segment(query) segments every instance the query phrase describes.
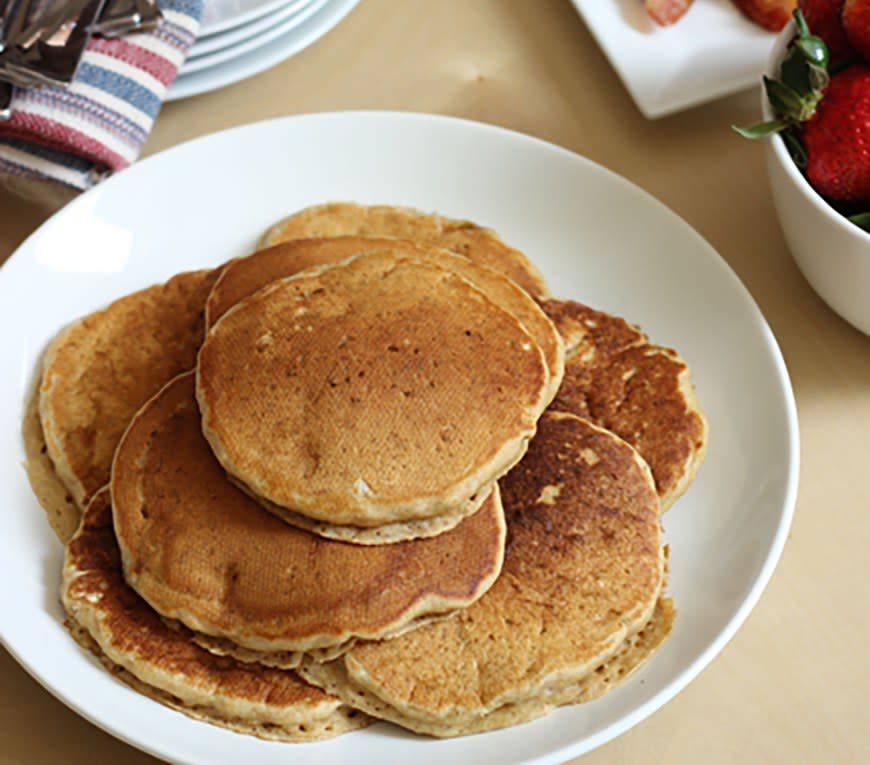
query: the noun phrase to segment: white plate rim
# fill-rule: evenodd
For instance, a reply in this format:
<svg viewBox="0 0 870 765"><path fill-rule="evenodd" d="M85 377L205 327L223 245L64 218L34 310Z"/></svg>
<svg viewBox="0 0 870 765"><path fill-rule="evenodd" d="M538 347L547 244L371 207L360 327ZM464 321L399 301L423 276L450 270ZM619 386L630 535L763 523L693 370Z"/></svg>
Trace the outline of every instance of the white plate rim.
<svg viewBox="0 0 870 765"><path fill-rule="evenodd" d="M260 73L295 55L314 43L343 21L360 0L329 0L326 5L279 37L231 60L197 72L185 72L183 66L167 91L164 101L173 101L202 94L231 85Z"/></svg>
<svg viewBox="0 0 870 765"><path fill-rule="evenodd" d="M233 28L224 33L202 37L198 36L189 50L185 62L216 52L243 42L254 36L270 29L285 19L300 11L314 0L290 0L281 7L252 21Z"/></svg>
<svg viewBox="0 0 870 765"><path fill-rule="evenodd" d="M680 226L687 237L714 259L709 262L728 283L758 334L757 339L768 356L779 392L788 453L784 457L779 514L757 575L736 609L713 641L662 690L595 735L594 741L585 740L545 752L524 762L551 762L579 755L612 739L650 715L682 690L722 649L737 631L759 599L781 555L794 512L799 472L799 444L797 412L785 364L774 337L760 311L733 271L697 233L660 202L625 179L587 159L541 140L505 129L457 118L413 113L360 111L323 113L280 118L226 130L186 142L144 160L125 172L126 178L116 176L75 200L37 229L18 249L0 269L0 293L8 280L8 273L26 259L35 242L60 220L77 214L80 208L88 209L92 202L121 184L134 182L136 178L196 149L241 137L249 130L292 129L305 123L320 125L373 121L398 126L399 131L429 126L441 130L477 133L479 138L512 142L555 154L566 162L581 163L610 182L619 184L635 198L642 199L673 225ZM87 719L121 739L157 756L172 759L177 755L152 741L145 741L129 730L121 730L91 709L83 709L78 701L62 694L25 659L20 645L8 639L8 631L0 621L0 641L37 681ZM0 596L5 601L9 593Z"/></svg>
<svg viewBox="0 0 870 765"><path fill-rule="evenodd" d="M223 33L230 29L249 23L263 16L276 11L291 0L268 0L264 3L246 11L223 18L216 22L201 24L199 32L202 37L209 37Z"/></svg>
<svg viewBox="0 0 870 765"><path fill-rule="evenodd" d="M334 0L312 0L288 17L282 19L261 33L245 39L233 45L193 58L186 59L179 70L179 76L190 75L216 67L231 63L238 58L248 53L254 52L266 46L271 42L288 34L309 19L314 17Z"/></svg>

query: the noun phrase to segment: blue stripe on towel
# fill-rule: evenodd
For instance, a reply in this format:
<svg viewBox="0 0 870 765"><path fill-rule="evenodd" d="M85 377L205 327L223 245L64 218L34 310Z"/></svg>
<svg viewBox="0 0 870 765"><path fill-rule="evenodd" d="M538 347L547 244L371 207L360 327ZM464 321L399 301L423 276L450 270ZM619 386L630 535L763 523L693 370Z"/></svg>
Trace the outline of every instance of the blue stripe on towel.
<svg viewBox="0 0 870 765"><path fill-rule="evenodd" d="M161 107L161 98L153 91L130 78L96 65L83 61L76 74L76 80L97 88L129 102L135 107L153 119Z"/></svg>

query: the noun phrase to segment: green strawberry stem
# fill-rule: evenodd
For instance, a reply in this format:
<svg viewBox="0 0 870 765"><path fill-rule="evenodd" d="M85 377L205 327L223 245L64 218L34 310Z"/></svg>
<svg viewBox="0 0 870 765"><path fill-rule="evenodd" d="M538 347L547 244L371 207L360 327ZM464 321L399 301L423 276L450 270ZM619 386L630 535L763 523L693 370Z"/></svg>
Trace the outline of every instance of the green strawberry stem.
<svg viewBox="0 0 870 765"><path fill-rule="evenodd" d="M780 67L779 80L764 76L763 83L769 101L776 115L776 119L747 128L733 127L739 134L750 139L764 138L774 132L788 131L793 133L794 140L799 141L797 134L791 130L811 118L823 96L829 80L828 72L829 52L823 40L811 34L801 11L796 8L794 15L799 34L790 44Z"/></svg>

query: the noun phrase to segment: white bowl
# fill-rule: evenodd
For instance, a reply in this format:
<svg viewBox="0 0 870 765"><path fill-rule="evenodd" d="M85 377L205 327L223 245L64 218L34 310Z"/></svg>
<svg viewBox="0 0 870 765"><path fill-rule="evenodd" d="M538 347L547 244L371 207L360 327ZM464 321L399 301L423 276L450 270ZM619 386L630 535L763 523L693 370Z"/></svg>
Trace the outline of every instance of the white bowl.
<svg viewBox="0 0 870 765"><path fill-rule="evenodd" d="M775 206L784 236L798 267L820 297L840 316L866 334L870 334L870 234L850 222L827 203L811 186L792 160L782 138L776 135L766 141L767 168ZM789 42L797 32L793 19L778 35L768 60L767 76L779 78L779 66ZM762 88L762 109L765 120L774 119L773 111Z"/></svg>

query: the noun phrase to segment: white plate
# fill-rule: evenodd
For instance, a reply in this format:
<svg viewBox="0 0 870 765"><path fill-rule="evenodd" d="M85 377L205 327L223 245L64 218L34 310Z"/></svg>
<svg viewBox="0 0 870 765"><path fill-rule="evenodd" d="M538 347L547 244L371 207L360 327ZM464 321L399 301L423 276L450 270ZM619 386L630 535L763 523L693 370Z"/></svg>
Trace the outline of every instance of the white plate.
<svg viewBox="0 0 870 765"><path fill-rule="evenodd" d="M798 435L793 397L781 355L765 321L744 287L711 247L682 220L645 192L588 160L538 140L482 124L425 115L351 112L292 117L246 126L192 141L140 162L76 199L33 234L0 271L0 401L0 480L4 507L0 560L0 636L17 660L64 702L107 731L161 758L192 763L316 764L413 762L419 765L564 760L604 743L649 715L690 682L730 639L759 597L780 555L792 514L798 474ZM129 690L72 641L63 628L58 596L61 551L25 478L19 423L38 354L62 325L114 298L183 270L210 265L247 252L268 224L302 206L337 199L410 205L490 225L535 260L559 296L575 298L639 322L655 341L677 348L692 366L698 395L710 419L710 451L695 483L663 520L670 549L670 587L678 612L675 631L640 673L601 700L560 710L537 722L496 732L442 741L413 736L384 723L323 743L300 745L265 742L194 721Z"/></svg>
<svg viewBox="0 0 870 765"><path fill-rule="evenodd" d="M649 118L656 118L758 85L775 36L745 18L730 0L696 0L682 19L668 27L658 27L648 18L641 0L571 0L643 114Z"/></svg>
<svg viewBox="0 0 870 765"><path fill-rule="evenodd" d="M186 72L183 66L168 90L165 100L170 101L192 96L218 89L255 75L281 62L312 44L338 24L355 6L360 0L330 0L312 15L269 42L257 45L254 49L199 71Z"/></svg>
<svg viewBox="0 0 870 765"><path fill-rule="evenodd" d="M210 35L206 37L198 36L188 52L185 64L198 57L239 44L274 27L280 22L292 16L314 1L312 0L293 0L276 10L248 23L234 27L221 34Z"/></svg>
<svg viewBox="0 0 870 765"><path fill-rule="evenodd" d="M179 70L179 76L191 74L209 69L231 62L247 53L256 51L264 47L274 40L287 35L321 10L332 0L313 0L297 11L260 34L254 36L236 44L195 58L187 58Z"/></svg>
<svg viewBox="0 0 870 765"><path fill-rule="evenodd" d="M284 5L293 0L207 0L204 5L199 31L199 37L209 36L222 33L237 26L246 24L262 16L280 9Z"/></svg>

